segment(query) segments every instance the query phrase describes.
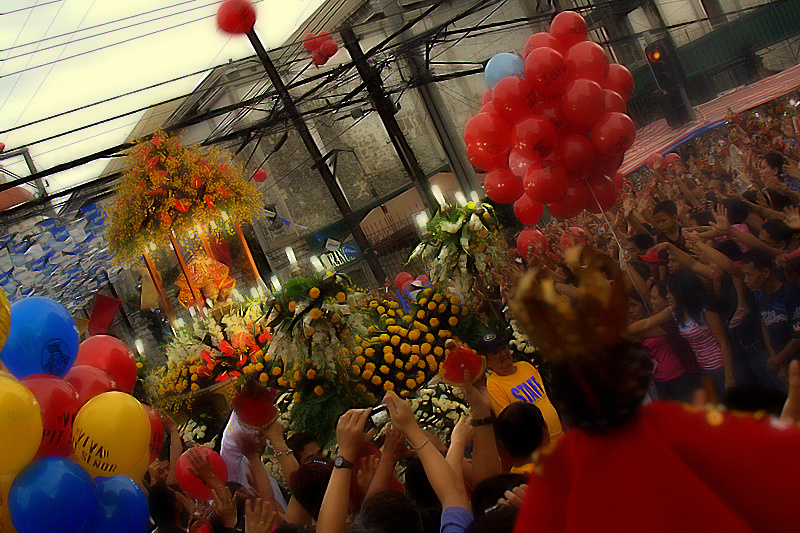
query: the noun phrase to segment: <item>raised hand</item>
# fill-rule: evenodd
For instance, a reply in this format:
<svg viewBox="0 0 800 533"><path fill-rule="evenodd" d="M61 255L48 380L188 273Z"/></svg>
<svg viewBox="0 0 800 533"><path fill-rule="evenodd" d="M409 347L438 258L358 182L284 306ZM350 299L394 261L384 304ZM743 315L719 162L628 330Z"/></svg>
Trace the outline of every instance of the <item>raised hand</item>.
<svg viewBox="0 0 800 533"><path fill-rule="evenodd" d="M789 206L784 209L784 221L791 230L795 231L800 231L800 210L795 206Z"/></svg>
<svg viewBox="0 0 800 533"><path fill-rule="evenodd" d="M236 526L238 520L236 507L233 502L233 498L228 488L223 485L216 489L212 489L213 498L215 505L215 513L220 517L227 528L232 528Z"/></svg>
<svg viewBox="0 0 800 533"><path fill-rule="evenodd" d="M275 510L271 502L262 500L260 497L254 500L248 499L245 503L245 533L270 533L280 520L278 513Z"/></svg>
<svg viewBox="0 0 800 533"><path fill-rule="evenodd" d="M715 218L715 222L712 226L719 231L724 233L728 232L731 228L731 224L728 217L728 213L727 208L721 204L711 210Z"/></svg>

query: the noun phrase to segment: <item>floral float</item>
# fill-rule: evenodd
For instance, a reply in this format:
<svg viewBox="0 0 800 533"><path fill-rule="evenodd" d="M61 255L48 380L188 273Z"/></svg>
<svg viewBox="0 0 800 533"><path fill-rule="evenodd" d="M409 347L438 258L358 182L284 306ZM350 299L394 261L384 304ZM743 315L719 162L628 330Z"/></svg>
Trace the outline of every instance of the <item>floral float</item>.
<svg viewBox="0 0 800 533"><path fill-rule="evenodd" d="M236 281L229 275L229 269L226 265L203 254L198 254L188 264L188 274L192 281L194 286L199 288L200 296L214 304L225 301L230 297ZM197 305L192 294L191 288L188 284L185 277L181 276L176 280L176 284L179 288L178 300L186 308Z"/></svg>

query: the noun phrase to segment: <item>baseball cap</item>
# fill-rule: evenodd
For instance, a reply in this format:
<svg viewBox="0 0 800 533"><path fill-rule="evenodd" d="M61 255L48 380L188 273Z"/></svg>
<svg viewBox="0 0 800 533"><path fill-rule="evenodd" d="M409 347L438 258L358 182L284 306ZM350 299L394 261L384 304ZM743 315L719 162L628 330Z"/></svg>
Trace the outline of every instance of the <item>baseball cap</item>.
<svg viewBox="0 0 800 533"><path fill-rule="evenodd" d="M489 354L501 346L505 345L505 338L495 333L491 332L483 335L480 341L476 344L475 349L478 354L485 356Z"/></svg>

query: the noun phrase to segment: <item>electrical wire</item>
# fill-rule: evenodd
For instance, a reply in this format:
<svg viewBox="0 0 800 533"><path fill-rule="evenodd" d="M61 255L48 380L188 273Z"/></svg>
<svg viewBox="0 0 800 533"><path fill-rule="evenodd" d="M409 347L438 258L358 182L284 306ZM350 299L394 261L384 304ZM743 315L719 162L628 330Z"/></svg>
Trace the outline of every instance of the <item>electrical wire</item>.
<svg viewBox="0 0 800 533"><path fill-rule="evenodd" d="M34 5L16 9L10 11L4 12L0 12L0 16L7 15L27 10L31 10L38 7L42 7L51 4L63 1L64 0L50 0L50 1L39 4ZM1 48L0 52L3 51Z"/></svg>

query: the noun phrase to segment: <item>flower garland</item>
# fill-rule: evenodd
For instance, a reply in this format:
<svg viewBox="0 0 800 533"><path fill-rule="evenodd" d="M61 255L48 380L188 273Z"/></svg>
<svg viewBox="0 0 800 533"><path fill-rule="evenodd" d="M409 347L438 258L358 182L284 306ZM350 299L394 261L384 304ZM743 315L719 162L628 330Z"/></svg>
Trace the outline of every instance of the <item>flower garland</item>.
<svg viewBox="0 0 800 533"><path fill-rule="evenodd" d="M507 247L499 233L500 225L490 204L476 205L470 201L465 207L444 206L427 224L426 229L428 234L412 253L409 260L419 257L430 263L430 280L435 285L443 285L452 280L455 291L471 301L478 299L472 290L477 278L483 278L485 282L498 285L499 281L496 271L507 264L506 252Z"/></svg>
<svg viewBox="0 0 800 533"><path fill-rule="evenodd" d="M128 153L126 160L127 167L116 189L115 199L110 211L111 223L106 238L120 260L129 261L141 254L151 242L160 247L169 244L172 231L182 236L198 227L216 234L232 229L231 225L251 218L258 210L258 193L253 184L244 179L244 169L240 164L232 162L229 154L221 149L182 145L178 138L158 130L149 141L141 140Z"/></svg>

